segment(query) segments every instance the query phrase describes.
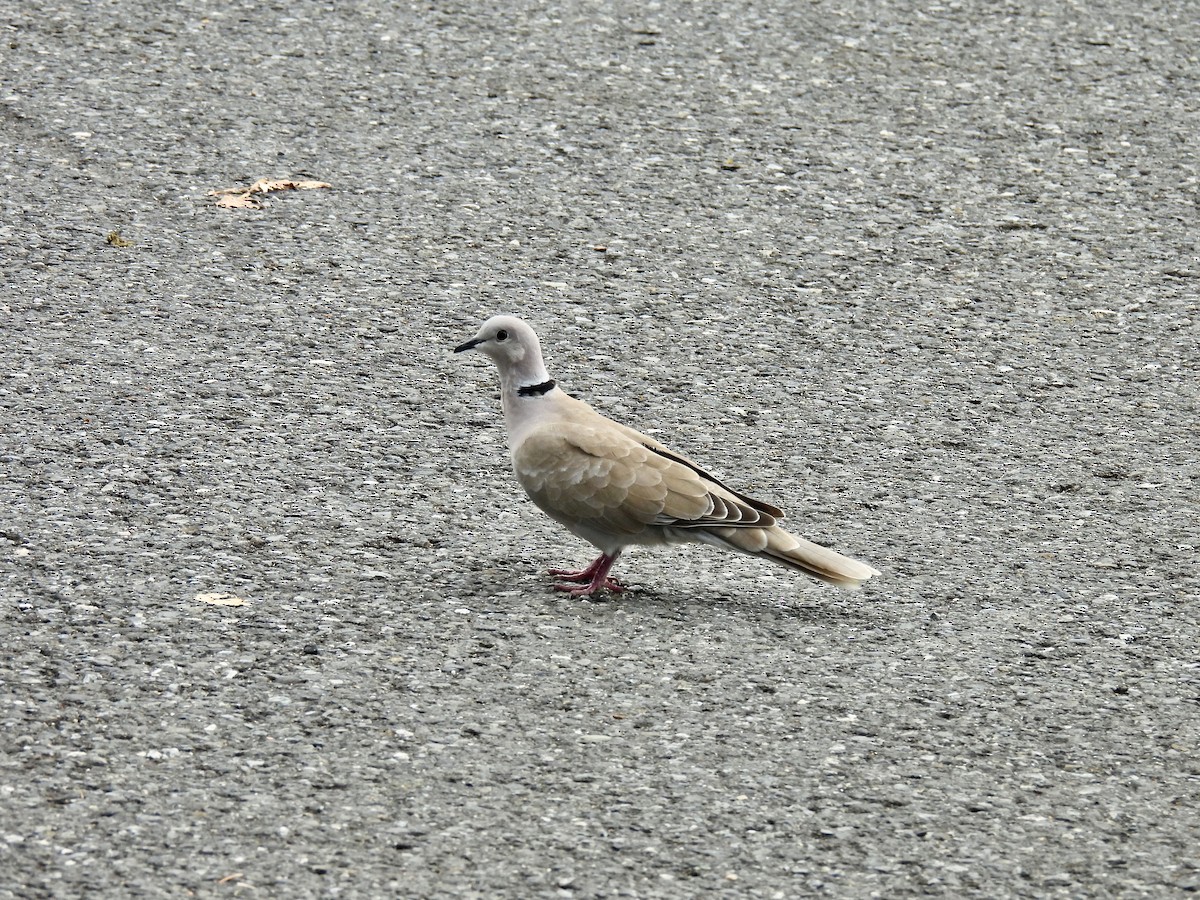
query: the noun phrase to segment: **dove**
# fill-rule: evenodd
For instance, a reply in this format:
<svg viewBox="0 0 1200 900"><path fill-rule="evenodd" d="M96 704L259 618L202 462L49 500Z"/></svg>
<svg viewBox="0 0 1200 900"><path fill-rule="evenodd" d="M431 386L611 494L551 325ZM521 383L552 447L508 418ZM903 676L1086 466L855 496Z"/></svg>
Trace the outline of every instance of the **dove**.
<svg viewBox="0 0 1200 900"><path fill-rule="evenodd" d="M560 388L547 372L537 334L529 324L515 316L497 315L484 322L475 337L455 348L455 354L474 350L492 359L499 371L503 415L515 476L535 505L576 536L594 545L601 554L583 570L550 569L548 573L561 579L553 587L582 598L601 590L620 591L625 587L608 574L626 547L697 542L762 558L842 587L857 588L879 570L788 532L779 523L785 516L779 508L729 487L688 458L652 438L604 416Z"/></svg>

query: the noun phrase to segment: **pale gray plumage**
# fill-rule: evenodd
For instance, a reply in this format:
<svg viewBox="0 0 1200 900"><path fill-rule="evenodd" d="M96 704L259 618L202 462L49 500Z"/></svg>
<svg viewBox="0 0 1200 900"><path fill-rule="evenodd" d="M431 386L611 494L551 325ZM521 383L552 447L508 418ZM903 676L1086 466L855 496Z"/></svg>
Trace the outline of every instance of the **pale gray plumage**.
<svg viewBox="0 0 1200 900"><path fill-rule="evenodd" d="M839 586L854 588L879 572L874 568L791 534L776 523L785 515L778 508L735 491L654 439L606 418L555 386L545 367L537 335L526 322L511 316L495 316L485 322L475 337L454 351L478 350L491 358L499 368L503 410L515 474L533 502L552 518L599 549L603 555L582 572L552 571L582 586L555 585L579 596L604 588L620 590L620 585L608 577L608 571L625 546L700 542L769 559Z"/></svg>

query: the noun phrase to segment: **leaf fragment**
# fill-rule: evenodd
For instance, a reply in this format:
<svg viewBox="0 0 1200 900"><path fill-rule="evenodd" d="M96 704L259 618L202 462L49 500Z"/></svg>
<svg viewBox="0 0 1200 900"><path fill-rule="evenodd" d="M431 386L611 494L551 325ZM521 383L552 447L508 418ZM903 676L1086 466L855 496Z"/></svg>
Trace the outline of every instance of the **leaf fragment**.
<svg viewBox="0 0 1200 900"><path fill-rule="evenodd" d="M199 602L223 606L244 606L247 602L245 599L230 593L218 592L203 592L197 594L194 599Z"/></svg>
<svg viewBox="0 0 1200 900"><path fill-rule="evenodd" d="M209 196L218 197L217 206L224 208L262 208L261 196L271 192L291 190L308 190L332 187L329 183L313 180L268 179L261 178L248 187L236 187L210 191Z"/></svg>

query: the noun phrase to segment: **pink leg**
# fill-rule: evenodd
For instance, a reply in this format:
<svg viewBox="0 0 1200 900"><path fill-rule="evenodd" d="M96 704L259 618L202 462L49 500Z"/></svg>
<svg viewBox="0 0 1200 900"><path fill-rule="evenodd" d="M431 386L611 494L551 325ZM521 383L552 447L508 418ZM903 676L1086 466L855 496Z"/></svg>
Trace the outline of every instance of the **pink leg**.
<svg viewBox="0 0 1200 900"><path fill-rule="evenodd" d="M556 583L554 589L569 593L573 596L588 596L601 589L619 592L626 589L614 579L608 577L608 573L620 555L620 550L611 555L602 554L585 569L580 571L560 570L550 570L550 574L558 575L568 582L574 582L580 585Z"/></svg>
<svg viewBox="0 0 1200 900"><path fill-rule="evenodd" d="M593 576L602 563L607 558L603 553L585 568L581 570L561 569L552 569L548 570L549 574L559 577L566 581L583 582L590 581Z"/></svg>

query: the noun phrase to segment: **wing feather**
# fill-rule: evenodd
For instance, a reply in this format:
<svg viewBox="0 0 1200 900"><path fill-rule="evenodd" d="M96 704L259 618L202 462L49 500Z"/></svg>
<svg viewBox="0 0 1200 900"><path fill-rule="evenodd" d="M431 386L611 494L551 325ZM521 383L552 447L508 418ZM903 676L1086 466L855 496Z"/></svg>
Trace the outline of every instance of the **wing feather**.
<svg viewBox="0 0 1200 900"><path fill-rule="evenodd" d="M567 422L548 423L529 432L513 454L515 472L532 500L550 516L567 525L583 525L619 536L634 537L650 528L769 527L776 521L767 504L753 503L729 490L697 467L630 436L628 428Z"/></svg>
<svg viewBox="0 0 1200 900"><path fill-rule="evenodd" d="M733 490L706 471L698 464L689 458L672 450L650 436L643 434L628 426L613 422L612 424L621 430L629 437L654 452L688 467L705 480L719 487L748 506L766 514L773 519L782 519L786 516L783 511L773 505Z"/></svg>

